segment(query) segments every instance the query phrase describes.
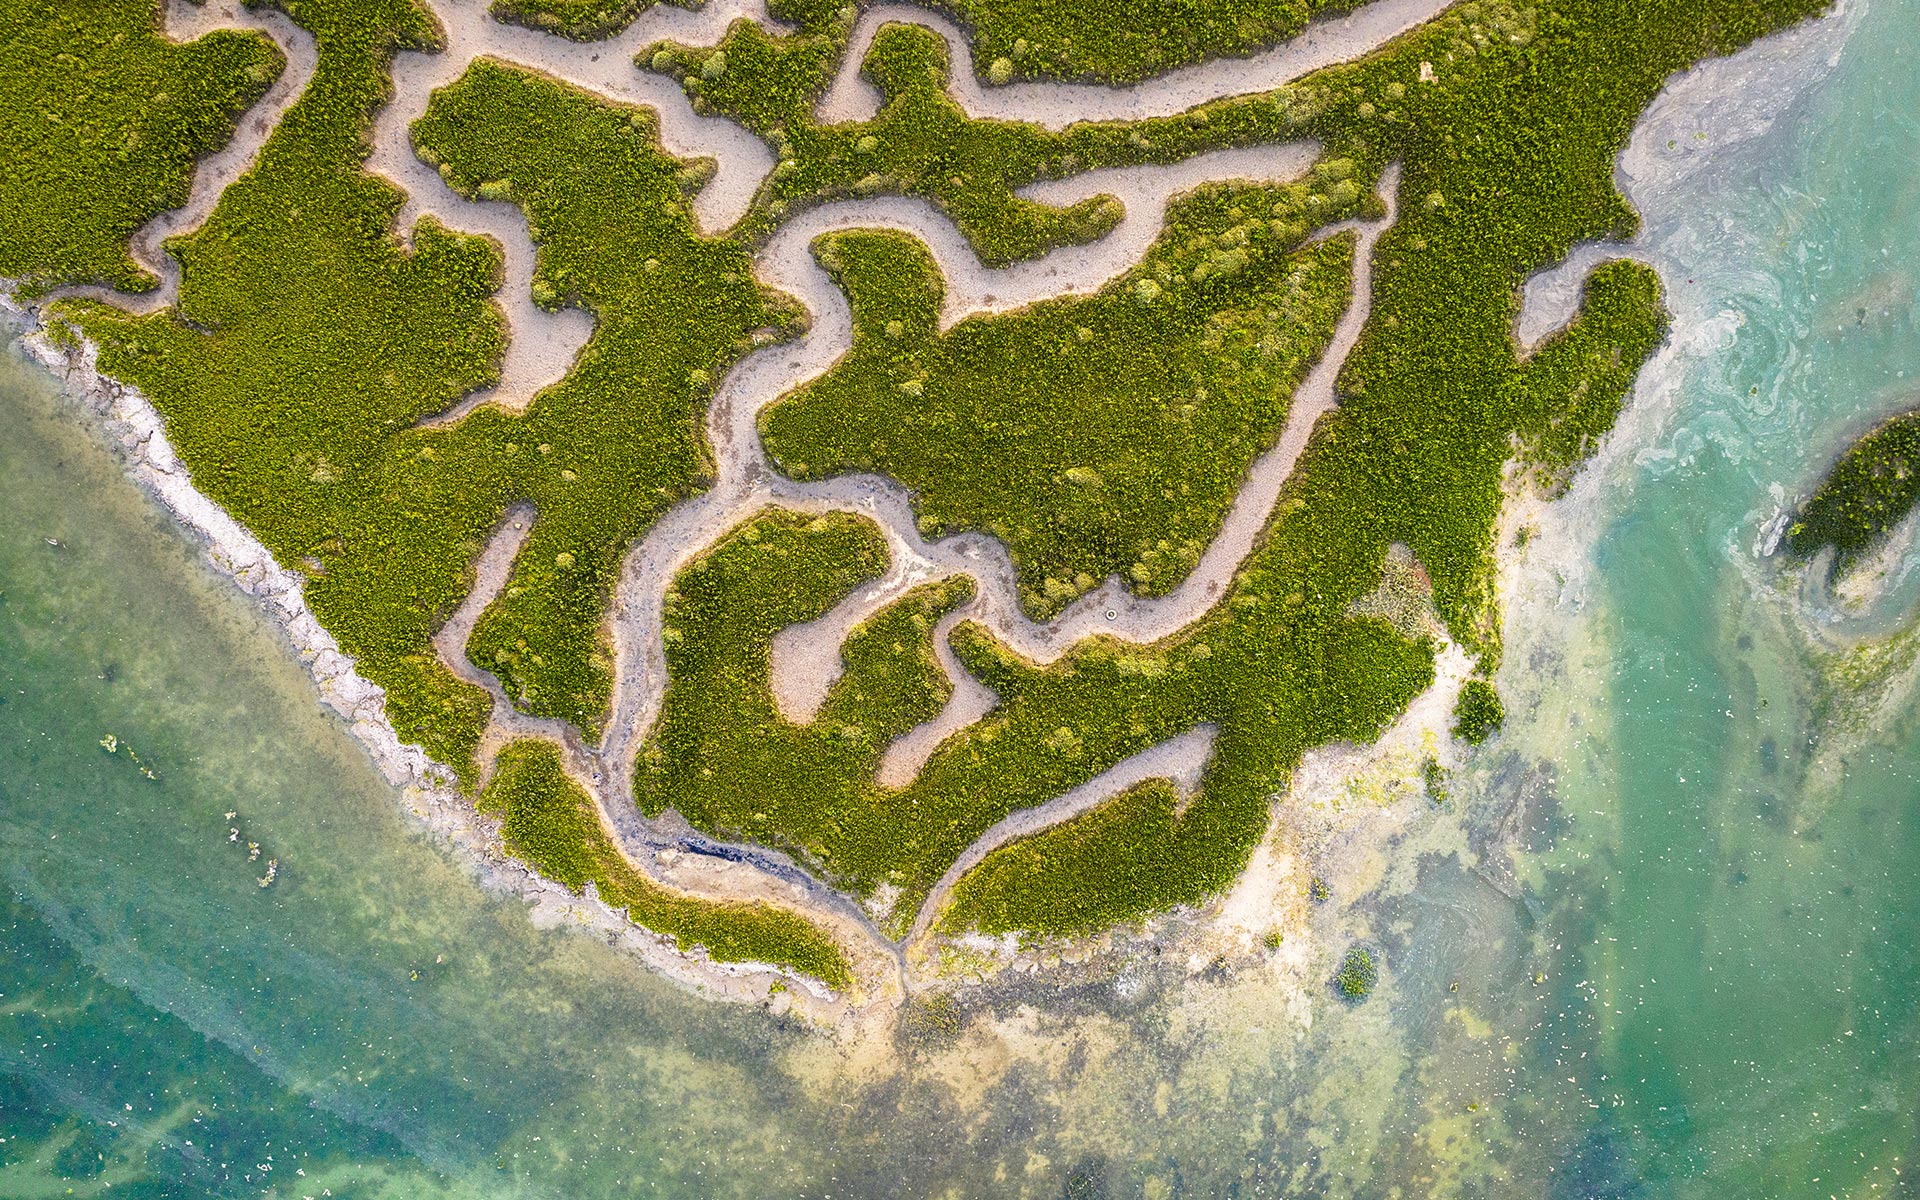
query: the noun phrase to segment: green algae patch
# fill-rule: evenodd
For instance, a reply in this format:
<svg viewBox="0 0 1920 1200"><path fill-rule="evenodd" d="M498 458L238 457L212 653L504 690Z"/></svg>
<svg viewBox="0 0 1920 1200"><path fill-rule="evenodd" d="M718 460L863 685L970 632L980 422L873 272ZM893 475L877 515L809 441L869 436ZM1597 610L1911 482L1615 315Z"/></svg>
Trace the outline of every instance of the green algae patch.
<svg viewBox="0 0 1920 1200"><path fill-rule="evenodd" d="M1035 616L1050 615L1112 574L1142 595L1165 594L1188 575L1217 531L1256 457L1273 445L1285 423L1294 389L1328 343L1350 296L1354 238L1349 234L1300 245L1307 187L1211 187L1177 206L1162 237L1140 265L1092 296L1045 301L1015 313L971 318L943 334L936 329L944 286L935 265L916 241L898 233L854 232L822 238L815 253L850 296L854 322L854 347L830 372L766 409L761 420L763 440L780 469L797 478L819 478L850 471L879 471L912 488L921 534L931 539L969 530L989 531L1006 544L1018 569L1022 603Z"/></svg>
<svg viewBox="0 0 1920 1200"><path fill-rule="evenodd" d="M239 115L262 96L286 64L270 40L246 31L215 31L185 46L160 36L160 11L154 0L116 0L55 4L8 0L0 5L0 122L5 170L0 172L0 277L20 280L32 293L61 284L95 283L133 292L149 290L159 282L130 258L126 244L133 233L156 215L187 203L195 160L227 144Z"/></svg>
<svg viewBox="0 0 1920 1200"><path fill-rule="evenodd" d="M971 30L976 71L990 83L1002 84L1018 78L1089 79L1111 84L1130 83L1182 66L1224 56L1245 56L1293 38L1321 10L1357 7L1357 0L1139 0L1124 4L1097 4L1079 0L941 0L940 6L948 9Z"/></svg>
<svg viewBox="0 0 1920 1200"><path fill-rule="evenodd" d="M1794 556L1809 558L1830 546L1836 553L1830 569L1831 577L1840 577L1910 513L1920 497L1920 411L1899 414L1878 425L1844 451L1787 530L1786 547Z"/></svg>
<svg viewBox="0 0 1920 1200"><path fill-rule="evenodd" d="M659 720L638 759L635 788L639 806L653 816L671 806L702 830L787 849L843 887L864 895L906 870L939 873L945 863L917 859L912 837L903 835L899 798L872 781L889 742L938 714L952 690L932 651L933 623L972 594L970 580L957 578L918 587L853 629L842 648L843 669L813 719L801 725L783 717L775 706L769 684L771 640L780 629L823 615L861 583L877 578L889 564L885 541L871 521L843 512L814 517L771 509L748 521L677 576L664 613L668 683Z"/></svg>
<svg viewBox="0 0 1920 1200"><path fill-rule="evenodd" d="M482 813L499 818L507 852L577 894L591 882L602 901L625 911L636 925L675 939L683 951L697 945L719 962L761 962L787 967L843 990L852 978L845 955L825 931L793 913L761 903L721 903L673 893L642 876L616 848L588 794L566 774L558 749L546 742L522 740L503 748L477 806Z"/></svg>

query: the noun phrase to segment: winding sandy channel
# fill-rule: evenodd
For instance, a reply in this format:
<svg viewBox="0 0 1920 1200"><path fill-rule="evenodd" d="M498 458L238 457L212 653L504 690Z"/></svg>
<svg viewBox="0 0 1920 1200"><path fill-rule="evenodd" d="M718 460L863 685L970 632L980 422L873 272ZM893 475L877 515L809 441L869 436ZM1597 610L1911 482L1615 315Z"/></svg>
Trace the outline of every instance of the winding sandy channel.
<svg viewBox="0 0 1920 1200"><path fill-rule="evenodd" d="M777 231L755 260L761 280L802 300L814 319L804 338L753 353L724 379L707 416L718 474L713 489L672 509L629 555L609 620L617 667L613 710L604 741L587 747L572 729L516 712L495 678L466 661L465 640L502 585L537 513L509 511L477 563L475 588L434 641L447 666L494 695L493 745L514 735L558 742L625 850L655 877L698 894L800 903L850 941L864 973L882 956L905 984L901 953L854 904L773 851L714 842L673 819L649 822L630 803L632 754L656 717L665 682L660 633L663 596L678 569L763 505L860 512L877 522L893 548L894 568L814 624L780 637L773 660L776 698L796 720L811 715L840 669L838 648L849 628L918 583L964 572L976 581L976 599L941 623L938 651L956 692L940 717L897 741L880 770L884 784L907 783L939 742L991 710L993 695L957 665L943 635L961 619L979 620L1021 654L1045 663L1093 633L1146 643L1178 631L1216 603L1257 536L1316 421L1333 406L1338 372L1368 317L1372 245L1393 217L1398 171L1380 181L1385 219L1347 225L1358 233L1353 299L1326 353L1296 393L1281 439L1255 463L1224 524L1192 574L1170 595L1141 600L1112 579L1043 626L1022 615L1006 547L979 533L928 543L919 538L906 490L876 475L800 484L768 466L755 426L764 405L827 370L851 345L851 311L809 250L816 236L853 227L899 229L925 241L948 282L942 325L1064 294L1091 292L1137 263L1160 231L1169 198L1211 180L1290 181L1308 168L1319 148L1299 143L1203 154L1177 164L1097 171L1033 186L1022 194L1058 205L1101 193L1121 197L1126 217L1107 238L998 271L983 267L950 221L925 201L894 197L836 203L813 208ZM740 16L771 25L762 0L715 0L700 11L652 8L616 39L583 45L488 19L484 0L431 0L447 34L444 52L397 56L394 98L377 117L369 166L405 191L402 231L424 217L498 241L507 261L500 302L511 334L500 383L440 417L451 422L482 402L518 407L565 374L592 325L581 311L543 312L530 302L535 251L517 206L464 201L411 152L406 128L477 56L492 56L656 112L662 145L677 157L710 157L718 168L693 205L703 230L721 231L743 215L775 159L763 143L727 120L698 117L675 82L634 68L632 55L658 39L710 45ZM821 112L840 119L860 112L859 53L883 20L915 21L943 35L954 55L954 96L968 112L1061 127L1076 120L1173 112L1213 99L1269 89L1329 63L1357 56L1439 13L1447 0L1378 0L1352 14L1316 24L1289 46L1246 60L1226 60L1172 73L1129 90L1035 83L983 90L974 78L965 41L948 21L893 4L868 10ZM135 252L164 282L133 306L155 308L178 298L178 265L160 251L161 239L199 226L223 189L253 162L273 124L313 76L312 39L276 13L253 13L228 3L199 9L177 1L168 8L167 33L182 39L221 26L261 29L283 48L289 66L225 148L197 170L190 203L141 230ZM957 877L997 845L1061 821L1146 778L1168 777L1190 793L1212 747L1212 729L1200 727L1122 762L1051 802L1010 816L985 834L947 873L913 924L922 933Z"/></svg>

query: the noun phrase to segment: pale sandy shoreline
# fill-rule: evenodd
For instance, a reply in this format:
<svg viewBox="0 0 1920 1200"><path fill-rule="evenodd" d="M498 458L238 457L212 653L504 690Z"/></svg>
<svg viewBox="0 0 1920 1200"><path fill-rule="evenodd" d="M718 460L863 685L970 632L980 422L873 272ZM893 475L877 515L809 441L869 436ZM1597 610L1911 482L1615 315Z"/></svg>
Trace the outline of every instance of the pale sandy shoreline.
<svg viewBox="0 0 1920 1200"><path fill-rule="evenodd" d="M328 706L339 714L416 816L475 863L487 886L528 897L539 921L580 924L636 953L654 968L706 995L754 1003L777 981L790 988L776 1002L829 1027L892 1010L916 977L866 913L777 854L722 844L640 817L629 800L632 753L657 712L665 671L659 649L660 599L677 569L763 503L857 511L879 522L896 554L896 570L822 620L838 634L915 583L961 571L974 577L979 597L968 610L1024 654L1046 662L1092 631L1148 642L1176 631L1210 608L1246 553L1317 416L1333 403L1332 380L1367 316L1366 254L1335 344L1295 397L1296 421L1252 474L1201 566L1173 597L1141 602L1112 580L1043 627L1021 615L1004 546L977 535L929 545L918 537L904 491L882 479L856 478L801 485L774 475L760 450L754 418L766 402L831 366L851 342L845 300L805 250L814 235L836 229L884 225L924 238L950 281L946 324L970 312L1001 310L1067 291L1089 291L1138 260L1157 232L1167 197L1213 178L1293 178L1312 160L1310 146L1208 155L1173 168L1144 167L1041 186L1050 201L1104 190L1125 196L1128 218L1110 238L998 273L982 267L947 220L923 202L894 199L833 204L811 210L771 239L755 264L764 281L799 297L815 316L803 341L758 352L725 378L707 422L719 469L715 489L675 509L631 551L611 616L618 680L607 740L592 748L505 705L496 682L464 660L465 634L502 582L526 520L510 514L481 560L478 585L435 644L450 667L496 694L495 746L509 734L559 740L625 851L655 880L707 898L771 900L827 922L854 956L861 985L851 997L758 964L718 964L632 926L620 912L533 875L501 854L497 829L451 786L452 773L400 739L385 717L382 691L363 678L305 606L299 574L282 570L254 537L193 486L149 400L97 372L94 350L29 333L22 344L95 414L136 481L209 546L209 558L283 628ZM371 167L408 190L402 230L422 214L495 239L507 253L507 281L499 296L512 336L501 386L470 400L516 406L563 373L591 329L579 313L547 314L529 302L533 249L517 208L461 201L406 148L405 128L432 88L456 78L475 54L495 54L657 109L669 151L715 157L721 168L700 211L703 226L719 227L742 211L772 159L692 114L676 85L625 67L630 48L665 37L713 41L734 15L765 16L758 3L718 4L699 14L655 8L613 43L574 44L486 20L480 3L438 3L451 52L399 57L394 100L377 119ZM253 160L273 118L304 88L313 57L287 22L269 14L257 22L288 54L289 72L244 120L233 143L197 172L189 205L156 220L134 243L164 284L142 304L158 306L177 294L177 267L157 251L159 232L180 232L205 220L221 187ZM1011 817L968 852L913 921L920 935L960 869L994 845L1073 815L1132 782L1142 766L1129 760L1048 806ZM962 106L1053 124L1101 89L1039 84L981 90L968 70L953 72ZM1449 658L1439 680L1373 749L1317 750L1301 768L1301 787L1329 762L1350 763L1441 729L1466 669ZM789 640L776 663L776 688L789 711L805 714L839 667L825 637ZM1179 76L1180 105L1277 86L1246 60L1224 60ZM978 685L961 675L951 711L887 769L892 779L908 778L935 742L985 711ZM1583 260L1529 291L1519 324L1529 343L1564 321L1554 302L1576 288L1590 262ZM1195 776L1211 739L1188 734L1161 747L1154 774ZM247 23L224 8L196 9L169 6L169 33ZM1417 24L1445 6L1429 0L1387 0L1374 8ZM1376 17L1373 40L1334 46L1350 58L1408 27ZM946 34L960 64L967 49L937 17L887 8L887 16L915 20ZM1222 911L1241 912L1249 902L1237 887ZM1392 218L1361 228L1364 249ZM36 315L8 301L6 311L31 325ZM846 101L839 83L822 108Z"/></svg>

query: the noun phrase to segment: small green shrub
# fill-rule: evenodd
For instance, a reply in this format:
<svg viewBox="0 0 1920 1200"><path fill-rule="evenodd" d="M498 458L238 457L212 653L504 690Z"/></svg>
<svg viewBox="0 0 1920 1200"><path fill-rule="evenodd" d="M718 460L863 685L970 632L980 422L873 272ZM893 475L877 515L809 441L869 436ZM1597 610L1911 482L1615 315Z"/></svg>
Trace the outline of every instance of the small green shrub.
<svg viewBox="0 0 1920 1200"><path fill-rule="evenodd" d="M1473 745L1481 744L1500 727L1504 720L1504 708L1497 691L1491 682L1478 678L1468 680L1463 686L1455 704L1453 729L1456 736Z"/></svg>

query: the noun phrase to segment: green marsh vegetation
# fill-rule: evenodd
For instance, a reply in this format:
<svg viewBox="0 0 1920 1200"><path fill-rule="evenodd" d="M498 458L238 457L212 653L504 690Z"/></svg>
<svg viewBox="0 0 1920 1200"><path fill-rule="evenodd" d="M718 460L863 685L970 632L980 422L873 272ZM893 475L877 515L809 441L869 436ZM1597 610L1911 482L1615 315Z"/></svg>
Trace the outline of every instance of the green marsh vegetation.
<svg viewBox="0 0 1920 1200"><path fill-rule="evenodd" d="M1247 55L1293 38L1317 12L1358 6L1353 0L1148 0L1123 6L1091 5L1071 0L939 0L935 7L946 10L968 30L976 69L989 83L1002 84L1016 78L1089 79L1118 84L1135 82L1171 69L1216 57ZM612 35L652 5L653 0L493 0L492 13L497 18L587 41ZM835 0L773 0L768 9L776 18L810 30L831 21L850 29L858 11L854 3Z"/></svg>
<svg viewBox="0 0 1920 1200"><path fill-rule="evenodd" d="M1910 513L1920 497L1920 411L1896 415L1876 426L1843 452L1788 529L1786 546L1793 555L1808 559L1830 545L1836 551L1829 577L1842 575Z"/></svg>
<svg viewBox="0 0 1920 1200"><path fill-rule="evenodd" d="M129 258L127 242L151 218L187 202L195 160L227 144L239 115L262 96L285 66L280 52L268 39L252 33L221 30L181 46L160 36L160 6L153 0L100 0L63 4L0 0L0 118L5 124L6 169L0 172L0 277L20 280L32 294L57 285L95 283L133 292L151 290L159 281Z"/></svg>
<svg viewBox="0 0 1920 1200"><path fill-rule="evenodd" d="M1432 577L1435 608L1450 634L1492 671L1499 655L1491 553L1506 461L1518 443L1524 460L1547 471L1569 472L1609 429L1634 375L1665 333L1656 277L1637 263L1612 263L1591 276L1576 321L1523 362L1511 335L1520 285L1529 272L1563 257L1576 241L1629 232L1635 218L1612 186L1612 164L1640 111L1671 72L1822 9L1816 0L1639 4L1568 0L1523 11L1499 3L1468 3L1357 63L1324 71L1272 97L1210 106L1219 127L1239 124L1259 105L1354 162L1364 185L1386 161L1402 164L1400 218L1376 245L1373 313L1342 373L1340 408L1323 420L1288 485L1267 532L1223 604L1192 630L1131 660L1179 661L1183 646L1208 646L1211 664L1235 663L1238 685L1215 683L1189 711L1222 727L1213 762L1183 817L1228 812L1191 841L1192 896L1209 894L1237 874L1264 828L1268 804L1305 747L1382 723L1430 678L1430 660L1371 620L1345 619L1346 607L1376 586L1390 541L1404 542ZM991 855L955 895L960 914L990 914L993 925L1041 932L1075 927L1077 905L1056 902L1086 879L1125 879L1133 836L1096 810ZM1088 647L1008 688L992 723L1023 723L1039 678L1082 677L1105 648ZM1075 718L1109 714L1154 728L1116 695L1073 707ZM1081 782L1145 740L1090 752L1069 782ZM998 727L993 746L970 752L988 760L1021 739ZM1170 898L1136 889L1137 912L1152 911ZM965 753L957 746L937 754L927 777ZM1339 652L1369 629L1366 653Z"/></svg>
<svg viewBox="0 0 1920 1200"><path fill-rule="evenodd" d="M764 410L760 428L770 456L790 476L815 479L854 470L883 472L911 488L922 534L931 539L966 530L988 530L1007 545L1018 570L1023 607L1044 618L1115 573L1141 594L1165 594L1189 574L1226 515L1252 462L1279 437L1297 384L1324 349L1350 297L1354 238L1347 234L1303 246L1310 200L1324 197L1304 183L1279 187L1222 186L1206 189L1174 206L1162 237L1139 266L1092 296L1046 301L1012 314L969 319L943 334L937 330L944 281L918 241L896 233L854 232L822 239L815 251L851 299L854 347L829 373ZM1349 185L1340 204L1318 206L1330 216L1346 215L1359 201Z"/></svg>
<svg viewBox="0 0 1920 1200"><path fill-rule="evenodd" d="M797 728L776 714L767 685L768 644L777 629L816 617L887 566L883 541L864 518L773 513L746 525L678 579L669 598L668 687L660 723L636 766L637 799L649 814L675 806L698 827L721 836L747 836L792 850L840 886L867 897L884 885L900 890L891 928L901 933L938 877L982 832L1012 811L1045 802L1120 760L1209 720L1221 722L1220 745L1199 796L1176 804L1165 790L1147 789L1130 806L1106 806L1035 839L1031 860L962 881L966 912L1011 914L1009 929L1077 928L1197 900L1230 882L1265 828L1270 793L1303 748L1336 737L1369 738L1432 679L1431 647L1402 638L1381 620L1315 612L1305 596L1269 593L1292 578L1263 579L1181 637L1147 649L1096 638L1048 669L1019 660L972 623L960 625L953 643L965 666L1000 694L996 711L941 746L917 779L900 791L879 787L872 775L888 740L936 714L949 688L927 644L933 622L966 595L956 581L921 588L869 620L845 645L846 670L814 722ZM1054 851L1059 837L1074 838L1076 854Z"/></svg>
<svg viewBox="0 0 1920 1200"><path fill-rule="evenodd" d="M1453 730L1455 735L1471 745L1481 744L1496 731L1504 721L1504 708L1497 690L1490 681L1475 678L1465 682L1457 699L1453 715Z"/></svg>
<svg viewBox="0 0 1920 1200"><path fill-rule="evenodd" d="M851 975L846 958L830 936L814 924L786 910L761 903L721 903L678 894L655 885L633 867L608 835L590 796L566 775L557 749L547 742L517 741L502 749L478 806L481 812L500 818L508 852L578 894L591 882L603 901L626 912L635 925L675 938L683 949L698 945L720 962L755 961L790 967L839 989L849 986Z"/></svg>
<svg viewBox="0 0 1920 1200"><path fill-rule="evenodd" d="M814 517L770 509L742 525L678 576L665 606L666 652L670 680L659 719L639 757L635 786L639 806L651 816L673 807L699 828L788 850L838 885L863 896L888 880L915 847L902 837L901 798L872 782L889 741L937 715L952 689L934 657L931 636L934 622L971 595L964 576L919 587L871 617L850 634L841 651L845 668L811 721L796 725L777 712L769 686L771 640L780 629L824 615L858 585L879 577L889 564L885 540L872 522L843 512ZM915 826L934 816L931 810L907 823ZM945 863L913 863L923 871Z"/></svg>
<svg viewBox="0 0 1920 1200"><path fill-rule="evenodd" d="M942 925L952 933L972 928L991 934L1031 930L1036 922L1021 876L1037 872L1059 890L1049 896L1043 931L1056 935L1090 934L1190 898L1193 893L1184 876L1192 864L1181 860L1177 832L1180 797L1170 781L1159 779L1144 782L1108 800L1083 819L1070 822L1057 837L1019 839L998 850L958 884Z"/></svg>
<svg viewBox="0 0 1920 1200"><path fill-rule="evenodd" d="M433 659L429 638L437 616L451 611L462 593L465 565L497 513L470 514L464 522L387 482L405 456L392 441L415 422L492 380L503 342L502 321L488 299L497 282L498 256L489 244L423 222L409 252L393 235L399 193L363 170L368 118L387 95L387 68L394 51L434 46L438 32L429 14L406 0L288 0L284 8L317 38L318 62L312 82L270 135L253 170L227 188L204 227L169 244L183 268L178 308L141 318L96 305L68 305L63 314L100 343L102 369L143 389L167 419L170 438L202 489L255 533L285 566L309 569L308 599L318 618L388 693L388 713L401 735L472 779L471 755L491 706L485 691L460 682Z"/></svg>
<svg viewBox="0 0 1920 1200"><path fill-rule="evenodd" d="M503 330L489 297L497 284L497 251L423 221L410 253L392 235L396 193L359 169L364 121L381 94L384 60L341 44L366 37L366 3L335 3L295 17L338 16L352 34L317 19L323 65L313 88L270 140L260 169L228 191L207 227L181 246L185 278L181 312L133 320L96 307L75 315L101 342L107 368L155 397L198 484L261 536L282 563L307 565L309 603L367 675L385 688L396 727L470 780L490 705L483 690L461 682L435 660L429 638L471 586L471 563L507 506L528 500L539 514L504 589L482 617L468 650L527 711L595 730L611 690L601 630L610 588L626 548L670 505L702 486L711 469L701 419L713 382L744 350L790 326L795 314L753 283L744 247L697 236L686 208L687 165L658 151L651 114L601 102L541 77L483 60L438 96L414 133L421 150L462 193L520 203L540 244L535 296L589 309L600 321L571 373L519 415L484 406L447 429L414 425L494 377ZM286 280L287 261L315 264Z"/></svg>
<svg viewBox="0 0 1920 1200"><path fill-rule="evenodd" d="M699 111L728 115L767 139L780 158L742 228L748 236L763 237L782 219L826 200L887 194L927 198L951 218L985 264L996 267L1035 256L1060 245L1090 242L1110 231L1124 214L1113 197L1094 197L1062 209L1022 198L1013 189L1039 178L1057 139L1036 126L1007 121L970 119L948 95L948 51L944 39L921 26L889 23L876 34L861 71L883 94L882 108L870 121L821 126L812 119L813 105L829 82L845 43L845 27L836 24L787 36L773 36L755 23L739 20L717 47L699 48L665 44L640 57L641 63L678 78Z"/></svg>
<svg viewBox="0 0 1920 1200"><path fill-rule="evenodd" d="M1221 101L1179 115L1131 122L1086 122L1055 132L1033 123L969 117L948 95L949 63L945 40L922 26L889 22L878 30L860 69L883 96L880 110L871 120L821 126L813 110L836 72L851 27L844 11L810 8L793 16L798 32L777 35L748 20L736 21L714 48L662 43L639 55L638 65L677 78L697 112L731 118L765 139L779 158L737 233L759 240L806 207L849 197L900 195L925 198L951 218L984 264L993 268L1032 258L1059 246L1089 242L1109 232L1124 214L1115 198L1094 196L1062 209L1016 195L1026 185L1098 168L1170 163L1213 149L1283 142L1309 136L1308 125L1317 112L1310 100L1284 95ZM1356 182L1326 179L1328 198L1336 207L1366 193Z"/></svg>
<svg viewBox="0 0 1920 1200"><path fill-rule="evenodd" d="M960 601L960 584L937 584L878 614L847 649L848 672L807 727L784 726L765 690L764 641L885 569L884 545L859 519L762 517L677 584L667 714L639 763L639 800L650 811L684 805L694 823L787 846L857 894L897 886L905 916L980 832L1198 724L1216 727L1215 751L1192 797L1152 784L992 854L957 890L948 926L1068 932L1205 900L1239 874L1303 750L1335 738L1369 739L1431 681L1433 645L1352 608L1380 584L1390 545L1403 543L1431 577L1436 615L1490 674L1499 660L1491 546L1509 457L1562 479L1609 429L1635 372L1664 332L1656 279L1634 263L1597 270L1571 327L1524 359L1511 338L1520 281L1583 239L1626 233L1634 218L1612 186L1612 163L1639 112L1671 72L1820 9L1819 0L1545 0L1530 9L1474 0L1368 57L1269 95L1222 101L1174 118L1066 129L954 120L940 108L945 55L921 32L890 30L867 64L889 100L876 121L810 132L789 94L717 86L752 57L683 65L714 109L760 103L755 129L784 139L783 168L738 236L756 238L803 202L871 190L926 195L945 207L992 262L1091 233L1059 210L1023 210L1011 188L1087 168L1312 136L1326 148L1306 215L1232 213L1236 188L1216 189L1185 207L1209 245L1168 244L1169 278L1103 297L1117 337L1140 293L1199 312L1303 255L1338 256L1340 242L1300 247L1309 231L1364 204L1387 163L1401 163L1400 218L1375 247L1372 317L1340 377L1340 407L1321 422L1259 543L1216 607L1179 635L1145 648L1095 637L1046 667L1020 659L977 624L958 628L954 650L1000 697L996 711L939 747L910 787L887 793L871 780L886 739L937 710L946 683L931 667L931 621ZM471 783L488 697L437 664L429 636L471 587L471 563L509 504L532 501L537 525L471 649L527 710L596 728L608 692L599 623L624 548L709 470L698 422L715 380L743 351L795 328L796 314L753 284L744 241L699 238L684 209L700 172L659 152L648 116L501 65L483 62L438 96L415 142L462 194L520 203L540 243L537 299L588 308L599 323L574 372L520 415L482 408L448 429L415 426L495 378L502 342L496 249L424 221L405 247L392 230L399 196L363 170L364 140L394 50L433 44L432 19L406 0L283 0L320 45L317 76L201 231L174 244L184 269L180 309L141 319L89 304L65 312L101 344L103 368L153 397L198 485L257 533L283 564L306 568L313 610L387 695L395 726ZM1034 357L1087 344L1061 338L1075 301L981 321L973 333ZM887 315L856 353L897 354L887 326L926 311L925 269L860 301ZM561 873L597 859L591 831L560 819L553 838L514 834ZM917 413L906 370L876 357L861 366L892 390L865 401ZM516 767L529 811L565 813L561 782ZM847 252L914 254L897 241L844 235ZM1256 444L1260 409L1250 391L1234 446ZM1138 538L1103 550L1126 567L1146 561ZM954 355L955 335L920 336L915 353ZM836 38L830 13L801 20L802 37ZM806 49L778 38L762 76ZM910 449L932 461L936 440L915 428ZM1166 569L1179 571L1187 542L1168 537ZM1102 486L1150 473L1093 469ZM1292 368L1267 367L1276 394ZM1140 587L1167 585L1153 563Z"/></svg>
<svg viewBox="0 0 1920 1200"><path fill-rule="evenodd" d="M1004 83L1014 78L1089 79L1118 84L1135 82L1175 68L1223 56L1245 56L1293 38L1317 12L1358 7L1356 0L1150 0L1122 5L1087 4L1081 0L939 0L970 30L976 67L989 82Z"/></svg>
<svg viewBox="0 0 1920 1200"><path fill-rule="evenodd" d="M628 25L638 15L653 6L654 0L493 0L489 13L498 21L513 23L579 40L592 40L613 35Z"/></svg>
<svg viewBox="0 0 1920 1200"><path fill-rule="evenodd" d="M704 433L704 408L718 379L737 357L796 328L801 315L789 302L758 287L741 244L697 235L686 196L705 178L700 164L685 164L659 151L652 113L613 105L522 70L481 59L456 84L440 93L413 133L419 152L464 196L513 200L525 210L539 248L533 295L543 305L579 305L596 316L596 331L566 378L540 395L523 418L481 408L442 439L448 474L468 487L484 472L499 489L517 489L541 514L501 596L484 614L469 645L470 658L496 673L527 710L595 731L611 696L609 665L599 635L610 593L626 551L668 507L704 486L713 468Z"/></svg>

